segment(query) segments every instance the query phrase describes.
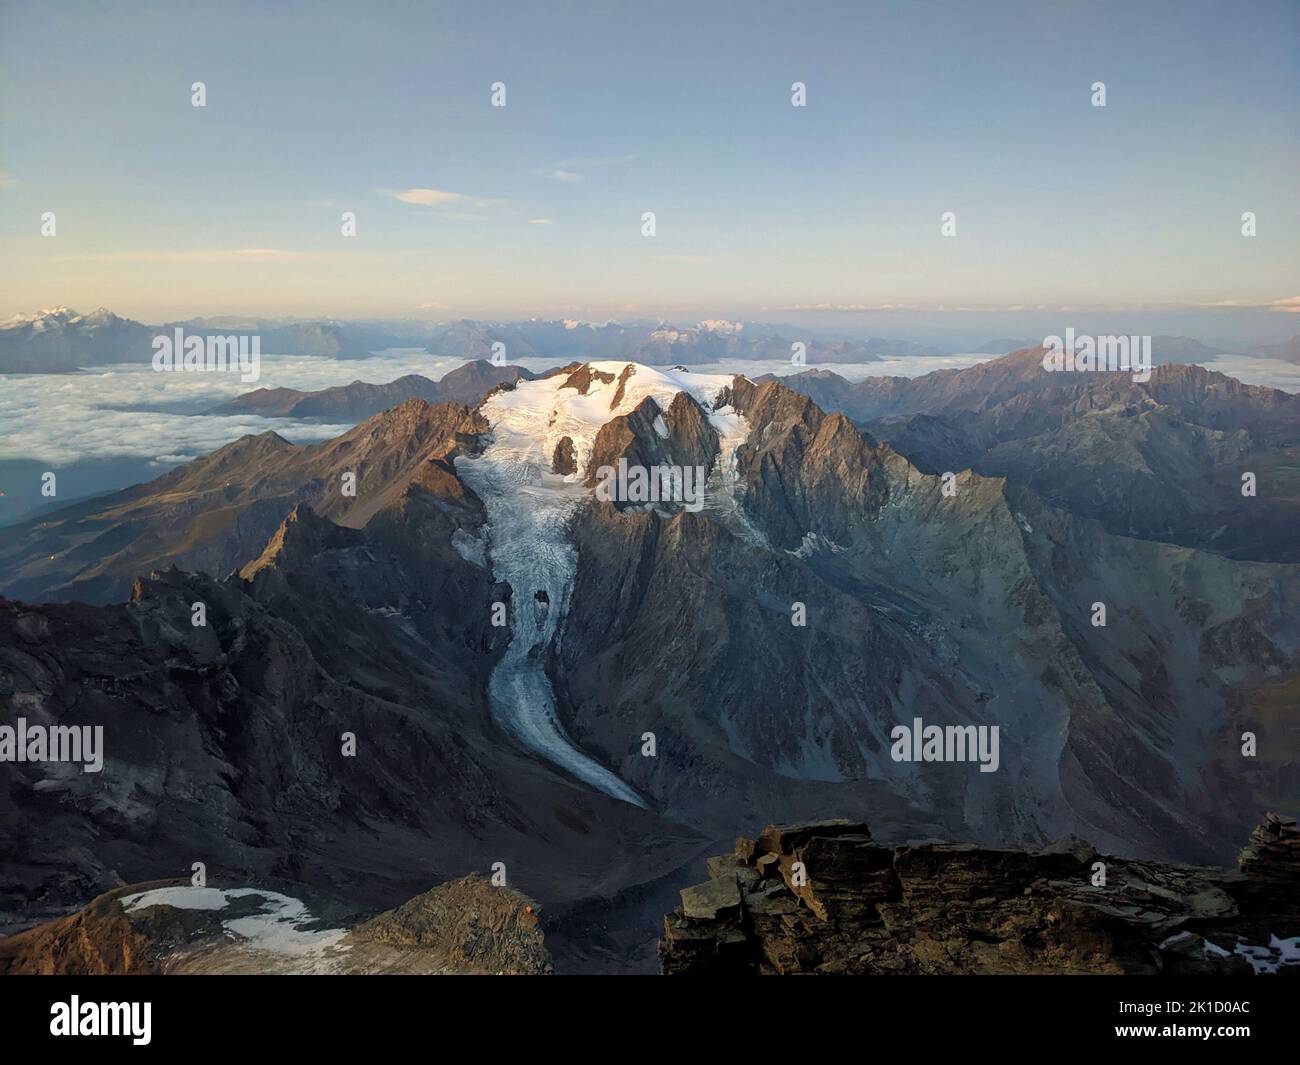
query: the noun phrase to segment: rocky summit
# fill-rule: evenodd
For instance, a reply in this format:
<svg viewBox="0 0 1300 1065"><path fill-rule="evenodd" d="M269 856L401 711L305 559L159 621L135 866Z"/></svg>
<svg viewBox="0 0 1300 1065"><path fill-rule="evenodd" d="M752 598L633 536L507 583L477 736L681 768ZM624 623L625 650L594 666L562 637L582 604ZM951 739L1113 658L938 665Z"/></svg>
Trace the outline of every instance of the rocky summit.
<svg viewBox="0 0 1300 1065"><path fill-rule="evenodd" d="M877 843L864 823L845 820L768 827L755 839L740 838L733 853L708 859L709 880L681 890L681 905L666 917L659 951L665 975L876 974L1300 974L1300 834L1294 821L1270 813L1252 835L1236 869L1205 868L1112 858L1073 837L1039 849L994 849L965 844L923 843L899 846Z"/></svg>

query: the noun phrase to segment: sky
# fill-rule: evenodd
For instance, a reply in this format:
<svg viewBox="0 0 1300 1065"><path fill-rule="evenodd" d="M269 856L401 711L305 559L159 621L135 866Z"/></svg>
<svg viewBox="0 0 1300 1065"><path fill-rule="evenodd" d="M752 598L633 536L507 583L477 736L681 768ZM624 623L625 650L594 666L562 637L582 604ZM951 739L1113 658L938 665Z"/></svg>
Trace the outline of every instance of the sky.
<svg viewBox="0 0 1300 1065"><path fill-rule="evenodd" d="M533 3L20 3L0 1L0 317L62 304L153 321L217 314L354 317L656 317L933 316L1079 308L1255 315L1272 337L1300 333L1300 260L1300 3L1160 3ZM1243 211L1255 212L1257 236L1241 236ZM57 235L41 236L42 213L55 212ZM793 82L806 84L806 107L791 106ZM343 211L356 213L356 236L341 234ZM941 235L942 213L956 213L956 235ZM505 83L505 107L492 107L492 83ZM206 107L191 106L195 81L205 83ZM645 211L655 212L656 235L642 235ZM1097 81L1105 83L1106 107L1092 106Z"/></svg>

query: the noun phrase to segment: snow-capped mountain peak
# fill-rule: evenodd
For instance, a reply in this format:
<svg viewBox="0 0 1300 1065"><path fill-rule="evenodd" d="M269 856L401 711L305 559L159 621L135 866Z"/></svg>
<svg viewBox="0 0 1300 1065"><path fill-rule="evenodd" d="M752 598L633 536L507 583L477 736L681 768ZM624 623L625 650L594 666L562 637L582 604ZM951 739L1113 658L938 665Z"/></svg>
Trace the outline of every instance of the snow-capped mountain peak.
<svg viewBox="0 0 1300 1065"><path fill-rule="evenodd" d="M567 531L575 512L590 498L584 487L598 432L609 420L633 412L649 397L666 410L679 392L687 392L701 404L723 443L718 464L729 463L748 432L744 419L729 408L714 408L720 393L733 382L728 375L692 374L619 361L595 361L573 371L517 383L514 389L490 395L479 410L492 426L485 450L477 457L457 457L456 471L483 501L487 512L488 557L494 578L508 582L515 592L511 643L489 679L489 694L494 716L521 743L606 794L641 807L645 802L621 778L577 748L563 730L543 662L568 608L578 560ZM554 459L563 440L576 459L576 469L567 475L554 472Z"/></svg>

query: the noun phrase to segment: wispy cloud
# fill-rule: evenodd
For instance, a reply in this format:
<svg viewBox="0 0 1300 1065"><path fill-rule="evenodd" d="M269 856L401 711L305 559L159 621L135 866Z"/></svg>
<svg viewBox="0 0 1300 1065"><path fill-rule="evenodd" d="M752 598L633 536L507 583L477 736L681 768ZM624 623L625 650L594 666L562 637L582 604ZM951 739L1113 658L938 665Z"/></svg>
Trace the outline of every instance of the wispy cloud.
<svg viewBox="0 0 1300 1065"><path fill-rule="evenodd" d="M392 195L402 203L432 206L463 202L468 198L462 194L429 188L411 188L406 190L393 192Z"/></svg>
<svg viewBox="0 0 1300 1065"><path fill-rule="evenodd" d="M1263 303L1231 299L1190 304L1194 307L1212 309L1245 310L1258 310L1291 313L1300 313L1300 296L1293 296L1274 300Z"/></svg>
<svg viewBox="0 0 1300 1065"><path fill-rule="evenodd" d="M11 172L5 171L0 171L0 190L17 187L20 183L16 177Z"/></svg>
<svg viewBox="0 0 1300 1065"><path fill-rule="evenodd" d="M380 190L382 194L390 196L403 203L422 206L439 207L454 205L462 205L477 208L486 208L505 202L498 199L472 196L460 193L430 188L415 187L402 190Z"/></svg>
<svg viewBox="0 0 1300 1065"><path fill-rule="evenodd" d="M535 218L529 220L529 224L534 225L550 226L555 224L551 218Z"/></svg>
<svg viewBox="0 0 1300 1065"><path fill-rule="evenodd" d="M614 156L575 157L557 162L550 168L549 175L553 180L563 183L577 183L586 180L583 171L625 164L634 160L637 156L630 154Z"/></svg>

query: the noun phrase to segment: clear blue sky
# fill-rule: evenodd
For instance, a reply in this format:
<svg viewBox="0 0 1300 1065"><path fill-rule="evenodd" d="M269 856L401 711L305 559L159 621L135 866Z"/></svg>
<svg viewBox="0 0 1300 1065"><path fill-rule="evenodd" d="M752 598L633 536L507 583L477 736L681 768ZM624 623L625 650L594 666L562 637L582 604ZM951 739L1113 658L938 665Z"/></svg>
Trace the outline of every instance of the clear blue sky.
<svg viewBox="0 0 1300 1065"><path fill-rule="evenodd" d="M467 316L776 315L797 307L954 307L1270 304L1300 295L1300 48L1300 3L687 3L174 3L0 4L0 315L63 303L86 309L102 304L145 321L200 314ZM357 212L358 237L340 236L340 211ZM57 212L58 237L39 236L41 212ZM1242 238L1239 216L1256 211L1260 235ZM940 237L941 212L957 212L957 237ZM507 83L507 107L490 107L491 82ZM658 236L641 237L641 212L657 212ZM807 83L808 107L790 106L790 84ZM207 108L190 106L191 82L206 82ZM1092 82L1106 82L1107 107L1090 106Z"/></svg>

